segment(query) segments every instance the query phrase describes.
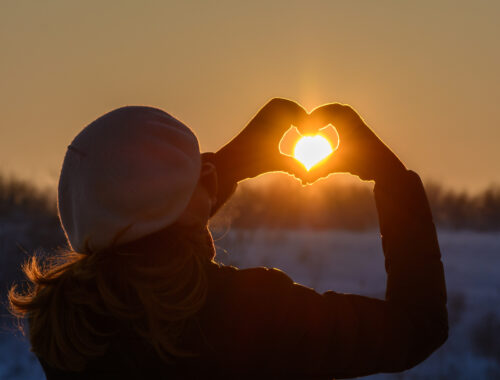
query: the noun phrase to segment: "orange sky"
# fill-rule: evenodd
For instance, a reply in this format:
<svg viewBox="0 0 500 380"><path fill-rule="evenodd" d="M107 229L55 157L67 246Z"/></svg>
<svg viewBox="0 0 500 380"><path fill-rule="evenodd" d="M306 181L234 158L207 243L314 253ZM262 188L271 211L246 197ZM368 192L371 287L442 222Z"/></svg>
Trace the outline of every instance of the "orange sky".
<svg viewBox="0 0 500 380"><path fill-rule="evenodd" d="M145 104L160 107L187 123L197 134L204 150L214 150L227 142L270 97L280 96L297 100L308 108L334 101L351 104L404 161L425 179L434 179L456 188L476 191L492 183L500 183L500 110L497 104L500 100L500 1L248 1L178 1L21 1L9 0L0 2L0 171L33 178L40 184L54 186L67 144L82 127L107 111L126 104Z"/></svg>

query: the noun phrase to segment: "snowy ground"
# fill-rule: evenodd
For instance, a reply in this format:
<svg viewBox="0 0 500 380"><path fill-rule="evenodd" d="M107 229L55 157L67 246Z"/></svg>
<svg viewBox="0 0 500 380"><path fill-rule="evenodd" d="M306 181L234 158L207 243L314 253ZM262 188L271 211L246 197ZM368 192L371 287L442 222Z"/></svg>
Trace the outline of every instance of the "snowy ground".
<svg viewBox="0 0 500 380"><path fill-rule="evenodd" d="M401 374L372 376L367 379L500 379L500 234L485 234L469 232L456 233L441 231L439 237L447 280L451 329L449 341L420 366ZM219 260L240 267L264 266L280 268L297 282L313 288L320 292L331 289L340 292L355 293L382 298L385 290L385 276L383 258L379 237L376 231L360 233L347 232L269 231L242 231L234 230L223 235L215 234ZM28 350L26 343L10 334L2 333L0 337L0 379L42 379L43 374Z"/></svg>

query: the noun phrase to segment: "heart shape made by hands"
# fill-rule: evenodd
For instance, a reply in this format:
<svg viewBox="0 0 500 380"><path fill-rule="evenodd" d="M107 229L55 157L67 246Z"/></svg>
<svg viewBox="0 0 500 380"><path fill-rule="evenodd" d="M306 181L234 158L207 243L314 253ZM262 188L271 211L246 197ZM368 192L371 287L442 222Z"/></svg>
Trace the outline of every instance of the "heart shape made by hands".
<svg viewBox="0 0 500 380"><path fill-rule="evenodd" d="M285 155L293 157L304 165L308 171L332 154L338 148L339 138L336 130L331 125L320 129L317 134L312 134L302 135L297 128L293 126L285 132L280 142L279 147L281 153Z"/></svg>

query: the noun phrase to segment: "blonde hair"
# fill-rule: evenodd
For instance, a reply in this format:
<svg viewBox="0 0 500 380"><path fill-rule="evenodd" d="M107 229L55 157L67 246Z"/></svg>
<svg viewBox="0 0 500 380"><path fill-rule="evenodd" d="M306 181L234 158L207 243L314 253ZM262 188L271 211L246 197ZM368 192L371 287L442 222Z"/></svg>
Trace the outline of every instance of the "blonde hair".
<svg viewBox="0 0 500 380"><path fill-rule="evenodd" d="M138 335L149 341L161 357L167 361L174 356L191 356L196 354L177 347L177 342L185 322L196 314L204 304L207 292L207 278L204 265L213 259L213 244L208 230L196 231L179 227L170 227L159 233L132 243L87 255L71 251L61 252L48 261L42 262L35 255L22 267L29 281L28 289L20 292L15 284L9 291L10 311L19 317L27 317L29 324L29 335L33 351L51 365L59 369L76 371L84 369L88 359L105 354L108 347L109 337L114 331L103 331L94 320L104 317L114 321L124 321Z"/></svg>

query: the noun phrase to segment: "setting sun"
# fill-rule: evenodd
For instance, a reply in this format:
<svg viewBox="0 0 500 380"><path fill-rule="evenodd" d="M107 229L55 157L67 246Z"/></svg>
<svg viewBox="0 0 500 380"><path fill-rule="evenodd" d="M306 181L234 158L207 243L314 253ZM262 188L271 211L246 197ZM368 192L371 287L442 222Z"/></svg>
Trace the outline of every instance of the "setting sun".
<svg viewBox="0 0 500 380"><path fill-rule="evenodd" d="M314 136L305 136L300 139L295 146L294 151L294 158L301 162L305 166L308 171L315 165L328 156L334 151L329 141L324 137L320 135L316 135Z"/></svg>

